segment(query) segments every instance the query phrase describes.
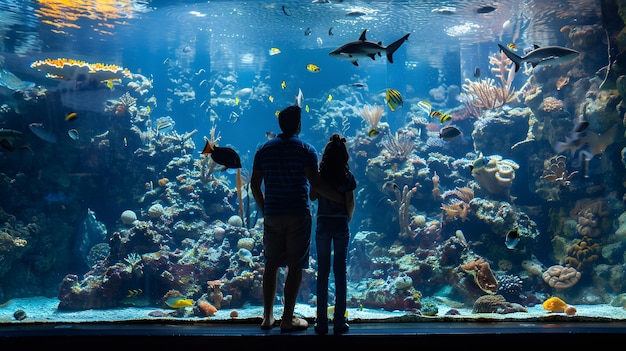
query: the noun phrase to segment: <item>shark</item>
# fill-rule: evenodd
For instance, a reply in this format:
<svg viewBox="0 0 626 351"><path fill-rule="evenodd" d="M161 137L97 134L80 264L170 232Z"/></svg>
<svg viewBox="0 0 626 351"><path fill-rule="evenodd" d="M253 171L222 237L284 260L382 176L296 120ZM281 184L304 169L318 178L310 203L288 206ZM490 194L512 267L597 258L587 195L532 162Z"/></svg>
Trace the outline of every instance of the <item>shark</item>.
<svg viewBox="0 0 626 351"><path fill-rule="evenodd" d="M373 60L375 60L376 55L381 56L383 51L386 55L387 59L390 63L393 63L393 54L409 37L410 33L408 33L399 39L387 46L383 46L381 42L368 41L366 38L366 28L361 34L359 39L345 44L330 52L329 55L337 59L342 60L350 61L353 65L358 66L358 59L369 57Z"/></svg>
<svg viewBox="0 0 626 351"><path fill-rule="evenodd" d="M527 62L531 64L534 69L537 66L556 65L573 60L578 57L580 53L578 51L564 47L558 46L552 46L540 47L535 44L534 49L522 57L513 52L506 47L498 43L499 48L504 52L506 56L514 62L515 66L515 73L519 70L520 66Z"/></svg>

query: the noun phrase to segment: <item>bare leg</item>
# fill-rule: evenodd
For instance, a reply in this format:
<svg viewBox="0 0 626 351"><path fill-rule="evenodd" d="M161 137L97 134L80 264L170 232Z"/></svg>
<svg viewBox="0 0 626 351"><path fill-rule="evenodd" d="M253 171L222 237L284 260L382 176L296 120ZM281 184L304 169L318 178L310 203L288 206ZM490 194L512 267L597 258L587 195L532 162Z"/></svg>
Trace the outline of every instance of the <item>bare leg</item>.
<svg viewBox="0 0 626 351"><path fill-rule="evenodd" d="M277 287L277 277L279 266L272 267L266 265L265 270L263 277L263 302L264 306L263 319L261 326L261 328L271 328L275 321L273 310Z"/></svg>
<svg viewBox="0 0 626 351"><path fill-rule="evenodd" d="M295 307L300 288L302 277L302 269L288 269L285 283L284 288L284 297L285 301L283 314L282 319L281 326L287 327L291 326Z"/></svg>

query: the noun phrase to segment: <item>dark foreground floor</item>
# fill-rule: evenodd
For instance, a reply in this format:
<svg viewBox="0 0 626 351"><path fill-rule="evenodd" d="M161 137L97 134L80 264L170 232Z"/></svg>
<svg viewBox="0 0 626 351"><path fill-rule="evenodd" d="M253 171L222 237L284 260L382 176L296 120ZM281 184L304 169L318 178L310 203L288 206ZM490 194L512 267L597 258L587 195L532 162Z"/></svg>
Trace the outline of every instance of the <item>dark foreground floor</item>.
<svg viewBox="0 0 626 351"><path fill-rule="evenodd" d="M0 344L5 349L15 346L23 350L35 345L49 347L73 345L73 350L85 347L90 349L95 346L116 348L137 345L143 349L147 346L155 346L162 350L172 347L198 346L208 350L220 345L238 349L242 347L312 347L324 345L354 347L397 347L404 344L411 347L458 345L474 345L489 349L497 349L515 347L544 347L548 345L562 347L580 347L584 344L599 348L608 347L610 342L623 342L626 338L626 322L573 323L515 322L482 322L462 323L364 323L352 324L348 334L319 336L314 333L312 325L305 331L283 334L278 327L268 331L261 330L258 324L184 324L108 323L53 324L14 324L0 326Z"/></svg>

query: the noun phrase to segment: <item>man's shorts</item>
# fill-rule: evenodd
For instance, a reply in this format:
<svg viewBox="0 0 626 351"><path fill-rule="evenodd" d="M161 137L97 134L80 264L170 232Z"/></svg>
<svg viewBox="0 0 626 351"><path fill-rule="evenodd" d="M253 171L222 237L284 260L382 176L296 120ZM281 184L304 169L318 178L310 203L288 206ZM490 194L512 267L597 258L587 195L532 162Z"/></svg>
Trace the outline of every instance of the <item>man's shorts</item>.
<svg viewBox="0 0 626 351"><path fill-rule="evenodd" d="M266 265L286 266L292 269L302 269L308 267L309 261L309 252L311 240L312 221L310 213L305 215L272 215L264 217L264 231L263 242Z"/></svg>

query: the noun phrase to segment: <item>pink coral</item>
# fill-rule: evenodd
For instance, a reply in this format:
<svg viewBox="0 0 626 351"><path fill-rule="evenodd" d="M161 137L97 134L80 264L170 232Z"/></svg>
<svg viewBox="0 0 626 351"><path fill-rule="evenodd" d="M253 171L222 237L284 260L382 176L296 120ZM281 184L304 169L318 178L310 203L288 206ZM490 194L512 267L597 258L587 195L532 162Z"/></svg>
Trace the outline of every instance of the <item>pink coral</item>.
<svg viewBox="0 0 626 351"><path fill-rule="evenodd" d="M547 283L552 287L556 289L566 289L571 287L577 283L581 277L581 273L572 267L566 267L559 265L553 265L546 270L542 275L543 280Z"/></svg>

